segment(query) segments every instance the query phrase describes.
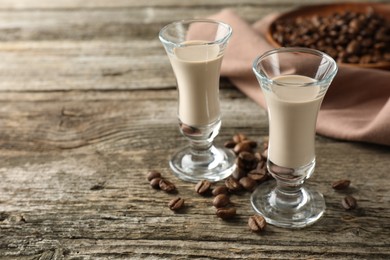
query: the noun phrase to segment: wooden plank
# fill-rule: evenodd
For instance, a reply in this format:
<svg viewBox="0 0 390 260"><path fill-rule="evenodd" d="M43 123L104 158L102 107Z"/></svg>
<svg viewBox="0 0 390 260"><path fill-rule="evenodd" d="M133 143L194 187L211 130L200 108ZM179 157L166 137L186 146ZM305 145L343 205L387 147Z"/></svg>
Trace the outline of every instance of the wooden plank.
<svg viewBox="0 0 390 260"><path fill-rule="evenodd" d="M0 44L0 54L2 58L0 65L0 91L47 91L80 89L84 90L93 89L128 89L151 88L163 88L175 86L175 81L170 66L169 61L161 44L156 41L123 41L61 42L13 42Z"/></svg>
<svg viewBox="0 0 390 260"><path fill-rule="evenodd" d="M112 41L48 41L36 42L32 41L22 42L8 42L0 43L0 54L2 58L0 62L0 92L16 91L20 92L24 91L35 92L43 91L102 90L172 89L177 85L167 56L161 43L157 40L150 41L146 40ZM221 87L232 86L226 79L221 79Z"/></svg>
<svg viewBox="0 0 390 260"><path fill-rule="evenodd" d="M142 132L144 128L152 128L156 124L165 129L177 129L176 106L176 90L169 91L141 92L125 92L113 94L109 99L106 95L90 93L94 100L87 97L88 93L80 94L84 97L80 99L78 91L69 95L64 93L52 95L56 98L50 101L28 98L27 101L15 100L15 94L4 95L0 112L0 117L4 127L0 133L2 145L11 149L22 150L70 149L97 143L102 143L116 141L121 142L127 139L134 143L135 147L141 147L148 144L150 137L148 131ZM223 126L236 125L243 113L247 113L254 124L259 123L255 116L265 112L262 109L235 91L231 90L225 95L229 98L221 104L225 114L229 114L230 120L225 122ZM155 143L163 147L165 138L161 137L166 131L161 131ZM242 100L246 100L248 107L238 109ZM13 118L25 119L16 126ZM75 100L67 100L66 96L78 98ZM11 98L16 104L8 103ZM175 142L171 142L170 146L175 146ZM15 131L15 127L21 131ZM142 137L141 133L147 135ZM26 120L30 118L35 120Z"/></svg>
<svg viewBox="0 0 390 260"><path fill-rule="evenodd" d="M388 162L390 158L390 150L386 147L338 141L318 136L316 140L317 168L307 184L324 193L328 210L319 222L308 228L294 231L268 226L265 233L257 235L248 230L247 219L254 213L249 203L250 193L233 195L232 200L238 210L238 217L231 221L217 219L209 197L201 197L194 192L194 185L177 180L169 170L168 160L175 150L186 143L177 127L175 81L167 58L161 45L156 38L160 28L171 20L199 16L206 16L225 7L233 8L248 21L254 21L271 12L287 10L297 5L293 0L273 1L244 0L188 1L161 0L141 1L76 0L40 1L22 0L18 1L4 0L0 2L0 166L0 259L185 259L191 258L238 259L280 258L289 259L390 259L390 193L387 188ZM258 142L269 133L265 111L236 90L224 78L222 82L221 101L224 123L215 144L221 145L235 133L242 132ZM186 199L187 207L183 212L175 214L165 205L174 195L151 189L144 175L151 169L158 169L178 186L180 196ZM343 178L352 179L352 186L347 193L336 192L330 187L331 182ZM353 194L358 200L358 209L346 212L339 203L345 194ZM300 4L313 2L305 0Z"/></svg>
<svg viewBox="0 0 390 260"><path fill-rule="evenodd" d="M153 7L137 8L101 9L91 10L85 9L65 10L29 11L31 10L12 11L6 10L0 11L0 41L23 41L66 40L70 39L79 41L84 40L109 39L151 39L156 37L159 30L164 25L174 20L198 17L206 17L221 10L219 6L207 8L188 8L184 7L170 8L151 8ZM282 9L277 7L257 6L237 6L237 12L248 20L254 21L268 14Z"/></svg>
<svg viewBox="0 0 390 260"><path fill-rule="evenodd" d="M292 231L269 226L264 234L258 235L249 232L246 222L249 216L254 214L249 203L249 193L231 196L240 214L231 222L222 221L216 218L210 197L202 197L193 192L194 185L177 180L170 172L167 161L176 148L186 143L178 132L175 115L176 91L139 91L121 92L96 92L73 92L37 94L9 93L1 100L0 118L2 123L0 150L2 157L0 172L0 255L20 259L24 256L51 257L56 254L60 256L98 259L128 257L140 258L150 257L166 259L191 257L230 258L280 258L319 258L348 259L369 258L384 259L390 256L389 235L390 193L383 184L388 174L389 149L382 147L334 141L324 138L317 138L317 171L307 183L325 194L328 208L324 217L315 225L306 229ZM258 141L267 134L266 116L263 110L233 89L224 89L222 95L223 127L217 141L220 145L238 131L243 132ZM180 195L186 199L188 209L176 215L168 209L166 204L174 195L151 189L144 177L149 169L161 170L164 176L176 183ZM353 211L345 211L340 204L343 193L334 192L330 185L332 181L341 178L350 178L353 182L351 191L358 200L359 208ZM102 189L94 190L90 188L100 183Z"/></svg>

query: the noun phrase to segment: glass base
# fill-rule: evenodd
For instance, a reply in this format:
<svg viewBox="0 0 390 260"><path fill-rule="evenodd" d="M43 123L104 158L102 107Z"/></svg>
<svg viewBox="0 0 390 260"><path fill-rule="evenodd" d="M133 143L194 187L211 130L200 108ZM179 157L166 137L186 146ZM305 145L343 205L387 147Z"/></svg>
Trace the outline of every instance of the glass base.
<svg viewBox="0 0 390 260"><path fill-rule="evenodd" d="M194 159L194 156L190 147L186 147L174 154L170 162L170 167L175 175L179 178L185 181L193 182L197 182L200 180L207 180L211 182L216 182L226 178L232 174L236 168L235 161L236 156L233 152L227 149L221 148L217 148L212 146L208 155L209 160L204 160L200 163L199 160Z"/></svg>
<svg viewBox="0 0 390 260"><path fill-rule="evenodd" d="M322 194L307 188L302 188L302 199L300 203L294 207L285 206L278 204L276 196L275 183L271 182L259 186L253 193L251 197L251 202L253 209L264 217L268 223L279 227L290 228L302 228L311 225L321 217L325 211L326 205Z"/></svg>

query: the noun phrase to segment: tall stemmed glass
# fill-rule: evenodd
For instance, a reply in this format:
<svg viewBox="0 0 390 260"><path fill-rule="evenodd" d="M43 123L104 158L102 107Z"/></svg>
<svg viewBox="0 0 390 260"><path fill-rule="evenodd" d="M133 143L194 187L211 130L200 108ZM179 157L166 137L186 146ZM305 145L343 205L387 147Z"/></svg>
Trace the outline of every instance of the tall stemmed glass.
<svg viewBox="0 0 390 260"><path fill-rule="evenodd" d="M213 140L218 134L221 124L221 116L219 98L219 87L220 69L225 48L232 33L231 27L224 23L206 19L195 19L174 22L161 29L159 37L164 46L171 63L178 87L178 109L179 127L182 133L189 141L189 146L175 153L170 162L170 166L176 176L184 180L194 182L205 179L213 182L226 178L235 170L235 155L229 150L213 146Z"/></svg>
<svg viewBox="0 0 390 260"><path fill-rule="evenodd" d="M324 96L330 84L337 72L337 65L331 57L319 51L305 48L280 48L265 53L254 61L253 70L259 82L267 103L269 122L269 141L267 165L268 170L276 180L276 188L269 183L258 187L251 196L251 202L253 207L258 213L262 214L269 223L278 226L292 228L304 227L313 223L322 216L326 208L324 199L321 193L303 187L305 180L311 176L315 167L315 131L317 116Z"/></svg>

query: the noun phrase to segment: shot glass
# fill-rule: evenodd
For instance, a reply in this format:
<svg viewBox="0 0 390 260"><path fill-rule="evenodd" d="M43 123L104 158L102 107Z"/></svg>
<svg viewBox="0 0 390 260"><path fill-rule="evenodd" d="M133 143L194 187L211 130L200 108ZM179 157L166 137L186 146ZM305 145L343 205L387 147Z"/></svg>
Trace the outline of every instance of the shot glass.
<svg viewBox="0 0 390 260"><path fill-rule="evenodd" d="M219 87L220 69L224 52L232 33L231 27L224 23L207 19L195 19L174 22L162 28L159 34L159 38L163 45L169 58L177 82L178 96L178 118L180 131L189 140L189 145L175 153L170 161L170 167L175 175L182 180L193 182L205 179L214 182L228 177L235 170L235 156L230 150L214 147L213 140L218 135L221 125L221 115L219 97Z"/></svg>
<svg viewBox="0 0 390 260"><path fill-rule="evenodd" d="M276 185L271 182L260 186L254 191L251 197L251 203L254 210L264 216L267 222L276 226L291 228L300 228L312 224L322 216L326 207L324 199L321 193L304 187L305 180L311 176L314 171L316 162L315 157L315 138L317 117L322 101L329 86L337 72L337 66L335 61L325 53L313 49L303 48L281 48L268 51L254 60L253 69L266 100L269 125L269 139L267 168L276 181Z"/></svg>

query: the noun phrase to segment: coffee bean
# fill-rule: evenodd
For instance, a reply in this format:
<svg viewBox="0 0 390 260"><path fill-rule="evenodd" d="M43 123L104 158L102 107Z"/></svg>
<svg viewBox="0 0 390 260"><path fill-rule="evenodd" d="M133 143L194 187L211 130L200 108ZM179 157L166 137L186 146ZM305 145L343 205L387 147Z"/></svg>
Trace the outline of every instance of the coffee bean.
<svg viewBox="0 0 390 260"><path fill-rule="evenodd" d="M225 185L230 192L237 192L241 190L242 190L241 184L238 181L231 177L230 177L225 180Z"/></svg>
<svg viewBox="0 0 390 260"><path fill-rule="evenodd" d="M350 63L358 63L359 61L359 57L355 55L351 56L346 60Z"/></svg>
<svg viewBox="0 0 390 260"><path fill-rule="evenodd" d="M267 224L265 218L260 215L252 215L248 220L248 225L251 231L252 230L254 232L259 232L263 231L266 227Z"/></svg>
<svg viewBox="0 0 390 260"><path fill-rule="evenodd" d="M265 136L267 137L263 137L262 142L263 150L268 149L269 143L269 136Z"/></svg>
<svg viewBox="0 0 390 260"><path fill-rule="evenodd" d="M251 171L250 171L247 176L253 180L261 183L268 179L268 176L265 170L263 169L256 169Z"/></svg>
<svg viewBox="0 0 390 260"><path fill-rule="evenodd" d="M227 141L224 143L224 147L231 149L233 149L235 147L237 143L234 141Z"/></svg>
<svg viewBox="0 0 390 260"><path fill-rule="evenodd" d="M252 153L245 151L241 152L240 152L237 158L237 165L239 169L248 170L250 170L255 169L258 163L258 159Z"/></svg>
<svg viewBox="0 0 390 260"><path fill-rule="evenodd" d="M91 189L89 190L95 190L93 191L100 190L101 190L105 188L105 182L100 182L96 184L95 184L89 188Z"/></svg>
<svg viewBox="0 0 390 260"><path fill-rule="evenodd" d="M241 152L238 156L238 159L244 164L253 163L251 162L256 161L256 157L252 153L244 151L245 152Z"/></svg>
<svg viewBox="0 0 390 260"><path fill-rule="evenodd" d="M342 205L346 210L355 209L357 207L357 203L356 199L352 196L348 196L344 197L342 201Z"/></svg>
<svg viewBox="0 0 390 260"><path fill-rule="evenodd" d="M262 158L266 160L267 160L268 156L268 146L261 154Z"/></svg>
<svg viewBox="0 0 390 260"><path fill-rule="evenodd" d="M364 39L361 44L362 44L363 47L368 48L372 46L374 42L373 41L372 39Z"/></svg>
<svg viewBox="0 0 390 260"><path fill-rule="evenodd" d="M255 158L260 162L261 161L263 161L263 159L261 155L261 153L257 152L255 153L254 154Z"/></svg>
<svg viewBox="0 0 390 260"><path fill-rule="evenodd" d="M161 180L161 178L154 178L150 181L150 185L153 187L151 188L158 189L160 188L160 184L159 184Z"/></svg>
<svg viewBox="0 0 390 260"><path fill-rule="evenodd" d="M293 175L295 171L294 168L289 168L276 165L272 164L271 166L270 164L269 170L273 173L279 175L284 175L286 177L291 178L295 177Z"/></svg>
<svg viewBox="0 0 390 260"><path fill-rule="evenodd" d="M359 45L357 41L355 40L354 40L350 42L346 48L347 53L352 54L356 53L359 47Z"/></svg>
<svg viewBox="0 0 390 260"><path fill-rule="evenodd" d="M332 183L332 188L336 190L342 190L347 189L350 185L351 181L347 179L341 179L343 180L339 180Z"/></svg>
<svg viewBox="0 0 390 260"><path fill-rule="evenodd" d="M169 209L173 210L174 211L181 209L184 205L184 199L183 199L179 197L172 199L168 204Z"/></svg>
<svg viewBox="0 0 390 260"><path fill-rule="evenodd" d="M147 180L150 182L152 179L157 178L161 178L161 173L157 171L153 170L152 170L148 172L147 176Z"/></svg>
<svg viewBox="0 0 390 260"><path fill-rule="evenodd" d="M211 184L208 180L202 180L198 182L195 187L195 190L198 194L203 195L207 194L210 190Z"/></svg>
<svg viewBox="0 0 390 260"><path fill-rule="evenodd" d="M245 135L241 133L238 133L234 135L232 139L233 139L234 142L239 143L247 139L246 135Z"/></svg>
<svg viewBox="0 0 390 260"><path fill-rule="evenodd" d="M244 189L248 191L253 191L256 186L256 181L249 177L244 177L240 179L239 182Z"/></svg>
<svg viewBox="0 0 390 260"><path fill-rule="evenodd" d="M237 167L231 176L232 177L237 180L238 180L246 176L247 174L247 170L243 169L241 169L238 167Z"/></svg>
<svg viewBox="0 0 390 260"><path fill-rule="evenodd" d="M213 202L212 202L214 207L219 208L227 206L230 202L230 201L229 197L225 194L220 194L216 196L213 200Z"/></svg>
<svg viewBox="0 0 390 260"><path fill-rule="evenodd" d="M298 17L290 19L285 19L277 20L272 26L273 31L272 36L278 43L284 47L305 47L314 48L327 53L339 62L348 63L356 63L366 64L386 61L385 57L390 51L390 25L384 17L368 10L366 13L350 12L337 12L321 16L317 15L310 17Z"/></svg>
<svg viewBox="0 0 390 260"><path fill-rule="evenodd" d="M257 144L258 145L256 141L250 140L245 140L241 142L244 143L248 145L253 149L257 148Z"/></svg>
<svg viewBox="0 0 390 260"><path fill-rule="evenodd" d="M225 220L225 219L229 219L233 218L236 214L236 209L234 208L218 208L216 212L217 217L218 217Z"/></svg>
<svg viewBox="0 0 390 260"><path fill-rule="evenodd" d="M220 194L228 194L228 190L226 186L217 186L219 187L215 187L212 191L212 195L216 196Z"/></svg>
<svg viewBox="0 0 390 260"><path fill-rule="evenodd" d="M251 152L253 149L250 143L248 142L241 142L239 143L238 143L234 146L233 151L237 154L241 153L242 152Z"/></svg>
<svg viewBox="0 0 390 260"><path fill-rule="evenodd" d="M176 189L175 185L171 182L167 180L163 179L162 179L159 181L159 185L160 189L168 193L172 193L176 191Z"/></svg>
<svg viewBox="0 0 390 260"><path fill-rule="evenodd" d="M180 123L180 128L183 133L183 134L187 135L191 135L200 134L200 130L196 128L182 123L181 125Z"/></svg>
<svg viewBox="0 0 390 260"><path fill-rule="evenodd" d="M267 161L262 158L262 159L258 161L258 163L256 167L256 170L264 170L266 173L267 169Z"/></svg>

